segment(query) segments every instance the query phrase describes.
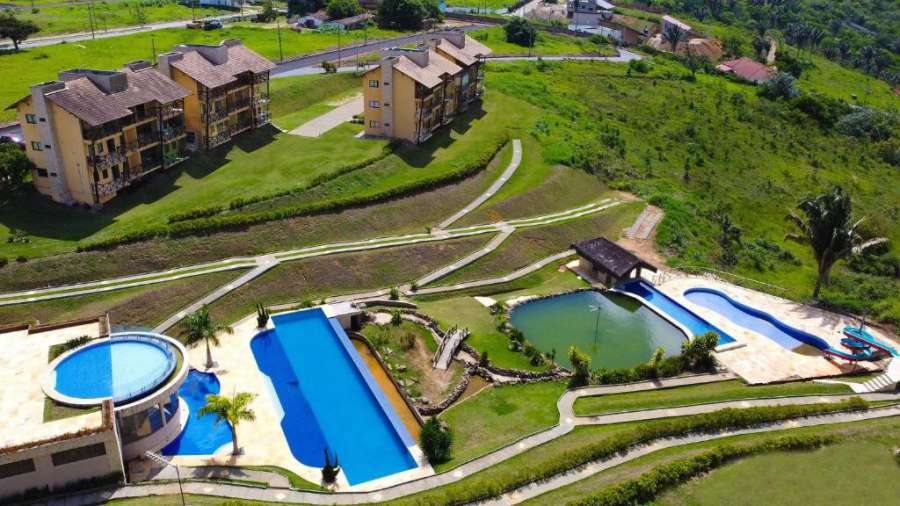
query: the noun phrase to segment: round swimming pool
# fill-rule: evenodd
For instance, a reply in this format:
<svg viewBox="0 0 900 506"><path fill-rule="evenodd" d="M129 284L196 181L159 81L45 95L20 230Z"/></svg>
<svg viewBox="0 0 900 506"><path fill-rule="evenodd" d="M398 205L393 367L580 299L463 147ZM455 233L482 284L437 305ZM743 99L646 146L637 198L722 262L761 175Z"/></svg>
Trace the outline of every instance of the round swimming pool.
<svg viewBox="0 0 900 506"><path fill-rule="evenodd" d="M65 354L56 361L52 372L53 377L50 383L54 391L47 394L67 404L92 404L111 397L115 403L121 403L138 397L158 386L173 372L176 362L175 356L166 341L153 335L125 334L95 341Z"/></svg>

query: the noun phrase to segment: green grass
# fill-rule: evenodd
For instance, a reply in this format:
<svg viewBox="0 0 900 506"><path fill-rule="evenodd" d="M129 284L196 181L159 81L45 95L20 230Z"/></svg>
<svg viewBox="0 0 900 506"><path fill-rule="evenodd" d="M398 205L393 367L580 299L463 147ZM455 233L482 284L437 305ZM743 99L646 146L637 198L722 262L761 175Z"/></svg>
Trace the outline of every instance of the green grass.
<svg viewBox="0 0 900 506"><path fill-rule="evenodd" d="M555 425L558 420L556 401L567 388L564 382L543 382L530 384L498 386L490 387L455 405L441 414L440 418L448 423L454 434L451 460L435 467L438 472L450 469L471 459L507 445L520 438Z"/></svg>
<svg viewBox="0 0 900 506"><path fill-rule="evenodd" d="M256 466L240 466L240 469L247 470L251 470L269 472L280 474L288 479L291 487L300 490L307 490L320 491L323 489L318 485L304 479L292 471L279 466L267 465L260 465Z"/></svg>
<svg viewBox="0 0 900 506"><path fill-rule="evenodd" d="M0 324L9 324L36 321L46 323L76 319L108 313L112 324L142 325L152 327L192 302L241 275L243 270L234 270L193 277L167 282L88 295L70 297L17 305L0 306Z"/></svg>
<svg viewBox="0 0 900 506"><path fill-rule="evenodd" d="M853 393L846 385L802 382L756 386L749 386L738 380L733 380L707 384L655 390L642 392L605 395L594 397L582 397L575 402L575 414L581 416L647 409L667 408L732 400L787 396L803 396L807 395Z"/></svg>
<svg viewBox="0 0 900 506"><path fill-rule="evenodd" d="M616 50L609 45L592 43L590 38L551 33L539 30L533 48L507 42L505 32L501 25L472 31L470 35L492 49L494 55L526 55L530 53L535 56L558 55L582 55L586 54L606 56L617 54Z"/></svg>
<svg viewBox="0 0 900 506"><path fill-rule="evenodd" d="M88 2L63 6L43 7L38 6L38 12L34 13L29 9L15 10L16 18L34 21L42 30L34 37L41 37L55 34L91 31ZM93 8L94 16L94 29L96 33L103 33L109 29L126 26L136 26L140 25L135 6L138 2L108 0L95 3ZM192 20L192 11L190 7L168 0L157 4L143 5L142 9L146 24L178 20ZM196 14L198 18L232 14L231 11L205 7L197 7Z"/></svg>
<svg viewBox="0 0 900 506"><path fill-rule="evenodd" d="M486 8L489 11L495 11L501 9L506 9L514 5L516 2L509 0L449 0L447 3L448 6L457 7L465 7L473 9L478 9L483 12Z"/></svg>
<svg viewBox="0 0 900 506"><path fill-rule="evenodd" d="M270 93L271 101L270 110L275 124L284 129L291 130L316 117L326 113L335 108L334 103L360 92L360 78L352 73L324 74L273 79L270 83Z"/></svg>
<svg viewBox="0 0 900 506"><path fill-rule="evenodd" d="M56 79L59 71L76 68L114 69L134 60L153 58L152 48L155 43L156 52L164 52L181 43L196 43L215 44L224 39L239 38L245 45L269 59L277 60L280 56L277 31L272 27L249 23L233 23L220 30L207 31L175 28L115 37L47 46L24 50L18 53L8 53L0 55L0 75L15 75L16 79L0 80L0 103L5 107L28 94L31 85L41 82ZM284 29L282 24L281 37L283 52L285 59L338 46L338 36L336 32L296 31ZM360 29L341 34L341 44L345 45L361 41L365 35ZM368 29L368 40L398 36L399 32L377 29ZM0 122L14 119L16 111L0 111Z"/></svg>
<svg viewBox="0 0 900 506"><path fill-rule="evenodd" d="M740 495L739 504L793 505L798 504L890 504L900 498L900 482L885 477L896 476L898 464L893 455L900 441L900 434L895 433L880 440L851 441L809 452L784 452L764 454L747 458L711 472L702 478L678 487L659 498L653 503L659 505L712 505L728 503L734 504L736 494Z"/></svg>

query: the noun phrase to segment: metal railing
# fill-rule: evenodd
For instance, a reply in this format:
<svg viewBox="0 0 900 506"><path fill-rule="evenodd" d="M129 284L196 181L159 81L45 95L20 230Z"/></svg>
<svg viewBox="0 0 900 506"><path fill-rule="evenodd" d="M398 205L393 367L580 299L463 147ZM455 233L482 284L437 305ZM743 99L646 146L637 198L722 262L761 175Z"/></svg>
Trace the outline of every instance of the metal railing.
<svg viewBox="0 0 900 506"><path fill-rule="evenodd" d="M255 123L257 127L262 126L268 124L271 120L269 112L264 112L257 115L255 119Z"/></svg>
<svg viewBox="0 0 900 506"><path fill-rule="evenodd" d="M124 336L111 337L109 340L111 343L117 341L138 341L150 343L162 349L166 357L168 363L164 371L148 380L141 378L142 386L140 387L128 390L126 393L113 396L112 399L114 403L130 400L142 395L154 389L163 381L172 374L176 366L177 360L169 344L157 338L135 334L131 334Z"/></svg>
<svg viewBox="0 0 900 506"><path fill-rule="evenodd" d="M124 161L124 153L120 148L115 151L87 158L89 163L89 164L100 169L107 169Z"/></svg>
<svg viewBox="0 0 900 506"><path fill-rule="evenodd" d="M230 133L226 131L210 137L208 143L209 147L212 148L223 144L227 142L230 138Z"/></svg>

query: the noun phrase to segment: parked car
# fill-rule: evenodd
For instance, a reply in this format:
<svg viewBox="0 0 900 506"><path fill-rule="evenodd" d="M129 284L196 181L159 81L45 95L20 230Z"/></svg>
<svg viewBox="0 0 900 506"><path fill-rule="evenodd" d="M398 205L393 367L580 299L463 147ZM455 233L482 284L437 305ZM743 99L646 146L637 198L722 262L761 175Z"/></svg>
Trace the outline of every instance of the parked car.
<svg viewBox="0 0 900 506"><path fill-rule="evenodd" d="M208 20L203 23L202 30L214 30L223 28L223 23L219 20Z"/></svg>
<svg viewBox="0 0 900 506"><path fill-rule="evenodd" d="M203 22L200 20L195 20L186 24L186 28L191 29L199 29L203 28Z"/></svg>

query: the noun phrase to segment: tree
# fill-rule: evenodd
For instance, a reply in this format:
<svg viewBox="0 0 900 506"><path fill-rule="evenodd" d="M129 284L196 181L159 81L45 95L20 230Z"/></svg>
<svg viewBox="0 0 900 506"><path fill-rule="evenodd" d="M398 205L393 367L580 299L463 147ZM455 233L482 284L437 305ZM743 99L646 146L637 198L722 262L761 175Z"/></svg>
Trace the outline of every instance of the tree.
<svg viewBox="0 0 900 506"><path fill-rule="evenodd" d="M432 417L423 425L420 434L420 446L431 464L436 464L448 461L451 456L451 450L453 439L453 435L448 425L435 417Z"/></svg>
<svg viewBox="0 0 900 506"><path fill-rule="evenodd" d="M424 20L428 15L429 11L422 0L383 0L378 7L378 22L380 27L401 30L417 30L422 28Z"/></svg>
<svg viewBox="0 0 900 506"><path fill-rule="evenodd" d="M327 448L324 449L325 461L322 471L323 484L332 484L336 481L337 477L340 472L340 466L337 453L334 453L334 461L332 464L330 453Z"/></svg>
<svg viewBox="0 0 900 506"><path fill-rule="evenodd" d="M237 428L241 421L251 421L255 420L255 413L248 407L255 397L253 393L241 392L235 394L230 398L226 396L218 395L208 395L206 398L206 403L198 412L198 416L203 416L208 414L215 415L217 424L224 421L231 425L233 434L233 455L238 455L240 452Z"/></svg>
<svg viewBox="0 0 900 506"><path fill-rule="evenodd" d="M339 19L352 16L362 12L362 8L357 0L328 0L325 6L326 13L332 18Z"/></svg>
<svg viewBox="0 0 900 506"><path fill-rule="evenodd" d="M758 60L764 61L771 47L771 42L768 38L759 36L754 36L751 42L751 45Z"/></svg>
<svg viewBox="0 0 900 506"><path fill-rule="evenodd" d="M143 7L140 3L136 3L130 8L133 20L135 24L142 27L148 23L148 17Z"/></svg>
<svg viewBox="0 0 900 506"><path fill-rule="evenodd" d="M685 38L686 34L684 30L678 26L673 24L668 24L662 34L662 39L670 45L672 53L676 53L678 44Z"/></svg>
<svg viewBox="0 0 900 506"><path fill-rule="evenodd" d="M682 364L684 369L697 372L712 370L716 364L716 360L712 353L717 345L719 337L715 332L710 331L682 343L681 358Z"/></svg>
<svg viewBox="0 0 900 506"><path fill-rule="evenodd" d="M318 10L324 6L322 0L288 0L287 4L288 12L288 17L298 16L302 16Z"/></svg>
<svg viewBox="0 0 900 506"><path fill-rule="evenodd" d="M202 308L187 316L184 321L185 331L185 341L188 346L196 346L201 342L205 342L207 359L206 368L212 368L214 364L211 355L211 345L218 345L219 341L216 335L220 330L231 334L234 330L228 326L216 324L211 317L207 306L203 306Z"/></svg>
<svg viewBox="0 0 900 506"><path fill-rule="evenodd" d="M767 81L760 84L758 90L759 95L772 100L784 99L789 100L794 98L800 95L800 91L796 86L796 80L792 75L784 72L778 72L776 75Z"/></svg>
<svg viewBox="0 0 900 506"><path fill-rule="evenodd" d="M270 317L268 310L261 304L257 302L257 327L261 329L266 327Z"/></svg>
<svg viewBox="0 0 900 506"><path fill-rule="evenodd" d="M839 186L834 186L828 193L813 197L808 197L801 201L798 207L805 215L805 219L794 213L788 214L788 219L793 222L800 232L799 234L788 234L787 238L796 242L810 245L817 262L817 277L813 292L813 298L818 298L821 286L828 281L831 269L836 262L887 241L885 238L875 238L864 240L858 229L863 219L855 220L852 216L851 197Z"/></svg>
<svg viewBox="0 0 900 506"><path fill-rule="evenodd" d="M569 388L583 386L589 383L591 374L590 367L590 357L573 345L569 348L568 357L573 369L573 375L569 382Z"/></svg>
<svg viewBox="0 0 900 506"><path fill-rule="evenodd" d="M535 41L537 36L536 29L526 19L519 17L514 17L503 27L506 35L506 41L515 44L526 47L533 47Z"/></svg>
<svg viewBox="0 0 900 506"><path fill-rule="evenodd" d="M19 44L33 34L39 32L40 28L33 22L29 20L21 20L15 17L12 13L7 11L7 12L0 14L0 38L8 38L13 42L15 51L19 51Z"/></svg>
<svg viewBox="0 0 900 506"><path fill-rule="evenodd" d="M26 177L35 167L18 145L13 143L0 144L0 198L3 201L8 201L12 194L21 187Z"/></svg>
<svg viewBox="0 0 900 506"><path fill-rule="evenodd" d="M648 364L652 372L652 377L658 377L659 373L659 367L663 359L664 353L664 349L661 347L657 347L651 356L650 360Z"/></svg>
<svg viewBox="0 0 900 506"><path fill-rule="evenodd" d="M262 4L262 9L258 15L259 20L265 22L269 22L274 21L277 15L274 4L273 0L265 0Z"/></svg>
<svg viewBox="0 0 900 506"><path fill-rule="evenodd" d="M722 43L723 51L728 55L732 57L738 57L742 55L742 51L743 41L741 37L735 33L731 33L724 37Z"/></svg>

